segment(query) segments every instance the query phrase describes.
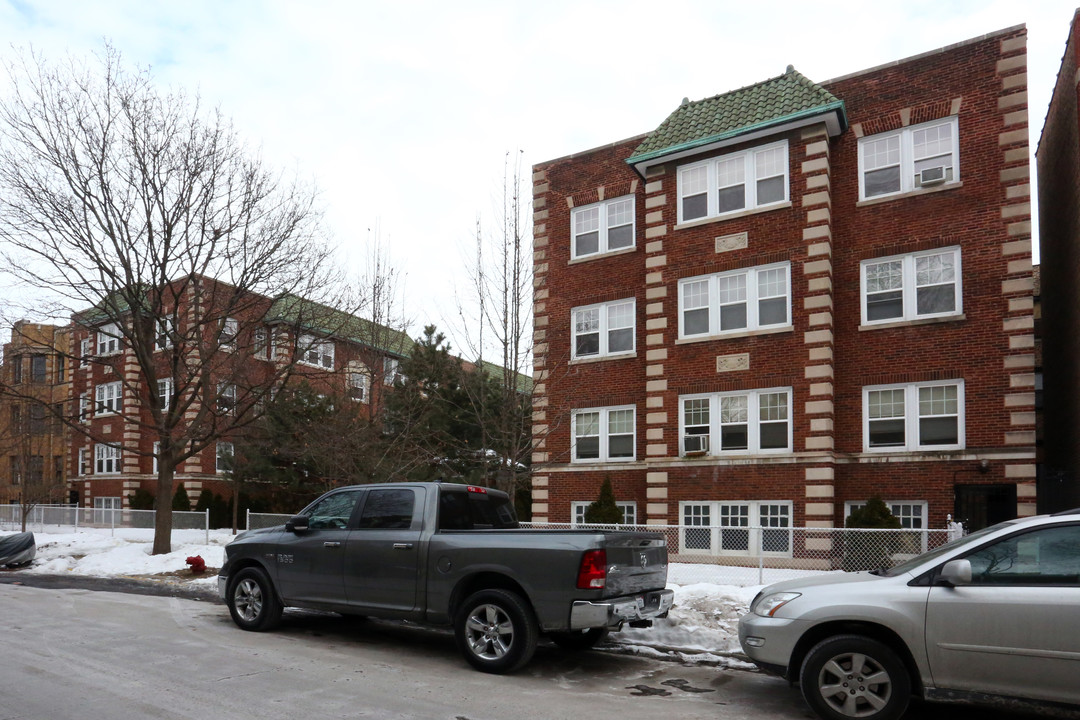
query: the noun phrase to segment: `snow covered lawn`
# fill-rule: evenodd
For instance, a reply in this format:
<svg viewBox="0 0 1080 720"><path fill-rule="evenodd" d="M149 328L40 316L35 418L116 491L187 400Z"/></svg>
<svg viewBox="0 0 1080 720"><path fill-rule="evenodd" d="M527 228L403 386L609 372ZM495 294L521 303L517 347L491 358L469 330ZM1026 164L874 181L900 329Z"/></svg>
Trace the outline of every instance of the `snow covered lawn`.
<svg viewBox="0 0 1080 720"><path fill-rule="evenodd" d="M224 561L224 546L234 538L229 530L211 530L208 538L204 530L178 530L173 533L173 553L151 556L153 530L147 529L87 529L74 533L35 533L37 556L32 566L12 572L35 574L71 574L98 577L124 577L189 583L216 590L216 572ZM731 655L740 653L737 631L738 619L761 586L757 584L735 585L695 581L714 571L726 578L733 577L734 568L702 565L671 564L668 585L675 591L675 604L667 619L658 620L650 629L626 629L611 636L611 641L627 652L735 667L751 668L747 662ZM193 576L186 562L187 557L202 556L208 569L203 576ZM767 583L793 576L811 574L806 571L780 571L768 570L764 578ZM745 568L747 584L757 580L757 568ZM0 535L12 534L1 530Z"/></svg>

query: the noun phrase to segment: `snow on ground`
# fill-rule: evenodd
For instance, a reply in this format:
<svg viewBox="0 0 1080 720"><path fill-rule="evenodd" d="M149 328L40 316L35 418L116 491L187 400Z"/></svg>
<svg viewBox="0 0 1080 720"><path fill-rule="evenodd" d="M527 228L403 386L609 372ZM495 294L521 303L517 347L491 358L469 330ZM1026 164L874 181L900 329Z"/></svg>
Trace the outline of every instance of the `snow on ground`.
<svg viewBox="0 0 1080 720"><path fill-rule="evenodd" d="M676 658L683 661L745 668L752 667L741 658L737 628L738 620L762 585L790 577L811 574L806 571L765 570L761 576L758 569L679 563L670 565L669 586L675 592L675 604L668 618L657 620L651 629L625 628L609 638L624 651L653 657ZM225 545L235 537L227 530L193 530L178 530L173 533L173 553L151 556L153 529L88 529L75 532L35 533L37 554L32 566L12 572L59 575L69 573L83 576L137 578L189 583L216 590L216 571L223 563ZM206 562L207 571L201 578L191 574L186 559L198 555ZM714 574L717 582L700 582ZM721 577L729 583L734 577L740 584L723 584ZM0 536L12 533L0 530Z"/></svg>

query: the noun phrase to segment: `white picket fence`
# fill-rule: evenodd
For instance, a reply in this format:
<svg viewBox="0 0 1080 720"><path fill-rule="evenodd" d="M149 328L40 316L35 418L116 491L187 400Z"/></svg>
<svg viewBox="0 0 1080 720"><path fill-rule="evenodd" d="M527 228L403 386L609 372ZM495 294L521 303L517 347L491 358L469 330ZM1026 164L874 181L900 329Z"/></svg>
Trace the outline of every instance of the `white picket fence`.
<svg viewBox="0 0 1080 720"><path fill-rule="evenodd" d="M743 586L758 585L824 571L858 571L890 566L948 542L957 532L944 529L914 529L890 530L833 528L654 525L578 525L554 523L521 523L522 527L557 530L576 529L631 530L662 533L666 538L669 554L669 579L680 585L699 583ZM283 524L291 515L248 512L247 529L270 527Z"/></svg>
<svg viewBox="0 0 1080 720"><path fill-rule="evenodd" d="M69 505L37 505L28 510L26 526L29 531L58 533L67 530L74 532L86 528L110 529L114 534L116 529L153 529L155 525L155 510L88 508ZM173 530L204 530L209 545L209 510L203 511L172 511ZM18 530L22 528L23 509L22 505L0 505L0 530Z"/></svg>

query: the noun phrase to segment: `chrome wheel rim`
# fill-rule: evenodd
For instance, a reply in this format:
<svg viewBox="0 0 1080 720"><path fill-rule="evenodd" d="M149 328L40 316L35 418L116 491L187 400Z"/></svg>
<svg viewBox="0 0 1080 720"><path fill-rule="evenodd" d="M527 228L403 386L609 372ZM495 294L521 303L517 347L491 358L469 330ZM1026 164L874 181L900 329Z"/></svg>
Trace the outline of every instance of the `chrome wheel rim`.
<svg viewBox="0 0 1080 720"><path fill-rule="evenodd" d="M818 675L818 692L826 704L836 712L847 717L870 717L880 712L889 702L892 692L892 680L885 668L873 658L863 653L843 653L835 656L825 663Z"/></svg>
<svg viewBox="0 0 1080 720"><path fill-rule="evenodd" d="M254 580L248 578L240 581L234 592L234 606L241 619L247 622L254 622L260 615L263 605L262 591L258 583Z"/></svg>
<svg viewBox="0 0 1080 720"><path fill-rule="evenodd" d="M513 624L507 613L499 605L483 604L472 609L465 623L467 644L471 652L479 658L490 661L499 660L506 656L512 646L514 634Z"/></svg>

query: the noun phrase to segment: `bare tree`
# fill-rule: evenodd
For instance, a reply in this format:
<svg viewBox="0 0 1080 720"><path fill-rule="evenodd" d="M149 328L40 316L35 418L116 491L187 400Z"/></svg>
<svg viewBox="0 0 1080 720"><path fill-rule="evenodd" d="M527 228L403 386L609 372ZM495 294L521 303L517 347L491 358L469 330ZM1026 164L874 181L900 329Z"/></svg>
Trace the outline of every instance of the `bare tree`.
<svg viewBox="0 0 1080 720"><path fill-rule="evenodd" d="M525 193L521 153L507 153L493 233L485 233L481 220L477 222L474 257L468 271L476 317L459 302L459 313L465 345L477 362L478 369L490 382L468 385L476 389L473 403L481 423L484 447L492 451L498 462L490 467L487 482L514 494L526 484L532 446L531 425L533 271L531 244L530 201Z"/></svg>
<svg viewBox="0 0 1080 720"><path fill-rule="evenodd" d="M5 269L23 285L53 300L36 299L36 315L75 318L70 364L88 364L87 375L120 383L122 396L88 398L94 414L112 414L122 427L107 436L76 407L65 421L96 443L121 443L125 456L154 453L158 459L154 554L171 551L171 500L177 470L257 417L266 397L285 382L321 337L335 333L333 308L352 314L359 303L346 295L322 229L314 188L267 168L244 144L221 112L202 108L197 97L157 90L148 71L126 69L117 52L108 46L94 62L71 59L55 64L29 52L8 65L11 92L0 103L0 235ZM157 441L155 452L133 440L149 434Z"/></svg>

